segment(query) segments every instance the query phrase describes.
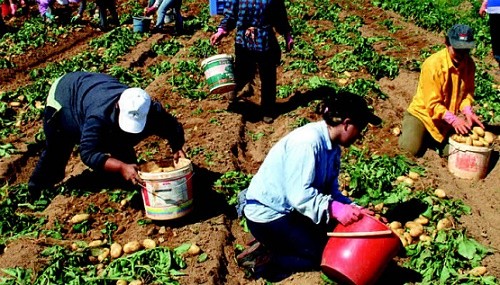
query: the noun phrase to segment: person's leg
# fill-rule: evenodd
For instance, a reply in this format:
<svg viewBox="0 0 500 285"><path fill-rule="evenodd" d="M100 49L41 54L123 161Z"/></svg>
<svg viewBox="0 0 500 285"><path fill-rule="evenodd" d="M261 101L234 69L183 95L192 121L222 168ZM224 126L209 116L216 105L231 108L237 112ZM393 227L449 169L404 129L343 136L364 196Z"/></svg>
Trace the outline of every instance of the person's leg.
<svg viewBox="0 0 500 285"><path fill-rule="evenodd" d="M236 99L236 94L245 87L245 85L253 79L255 75L256 69L256 64L255 53L249 51L241 45L235 45L235 52L234 71L235 81L236 85L234 90L230 93L230 100L233 101Z"/></svg>
<svg viewBox="0 0 500 285"><path fill-rule="evenodd" d="M116 8L116 1L114 0L108 0L107 7L111 17L111 24L113 25L118 26L120 25L119 18Z"/></svg>
<svg viewBox="0 0 500 285"><path fill-rule="evenodd" d="M174 7L175 1L173 0L163 0L158 8L157 15L157 20L155 26L158 30L159 29L163 28L165 18L167 10Z"/></svg>
<svg viewBox="0 0 500 285"><path fill-rule="evenodd" d="M421 155L425 148L425 138L427 131L425 127L421 121L417 118L406 111L405 111L402 123L402 133L399 138L398 144L400 149L407 151L412 155L417 156Z"/></svg>
<svg viewBox="0 0 500 285"><path fill-rule="evenodd" d="M175 22L175 26L176 32L177 34L181 34L183 31L183 20L181 12L182 0L175 0L175 4L173 10L174 10Z"/></svg>
<svg viewBox="0 0 500 285"><path fill-rule="evenodd" d="M265 122L272 122L275 116L276 88L276 82L277 78L276 65L274 57L275 56L273 51L270 51L259 54L258 61L259 75L261 83L261 107Z"/></svg>
<svg viewBox="0 0 500 285"><path fill-rule="evenodd" d="M314 224L310 219L299 214L293 213L269 223L255 223L247 218L247 224L253 236L272 253L271 262L272 266L279 268L281 270L292 272L317 270L320 265L322 253L327 241L326 227Z"/></svg>
<svg viewBox="0 0 500 285"><path fill-rule="evenodd" d="M107 23L107 9L106 0L96 0L96 4L98 8L99 14L99 25L101 29L107 29L108 24Z"/></svg>
<svg viewBox="0 0 500 285"><path fill-rule="evenodd" d="M28 186L35 191L52 187L64 178L66 165L75 145L74 141L69 138L62 130L56 109L49 106L45 108L44 117L44 130L46 138L45 147L35 168L29 180Z"/></svg>
<svg viewBox="0 0 500 285"><path fill-rule="evenodd" d="M489 14L490 33L493 55L495 59L499 64L500 66L500 14Z"/></svg>

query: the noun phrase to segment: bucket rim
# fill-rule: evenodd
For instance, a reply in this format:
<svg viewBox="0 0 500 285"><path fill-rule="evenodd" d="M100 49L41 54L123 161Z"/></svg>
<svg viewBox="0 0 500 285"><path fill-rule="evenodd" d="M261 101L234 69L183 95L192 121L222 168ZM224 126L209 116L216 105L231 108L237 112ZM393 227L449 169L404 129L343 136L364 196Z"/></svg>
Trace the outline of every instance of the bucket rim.
<svg viewBox="0 0 500 285"><path fill-rule="evenodd" d="M462 143L460 143L454 140L450 137L449 137L448 141L450 145L451 145L457 149L457 150L462 151L480 152L483 153L490 152L492 151L492 147L478 146L472 146Z"/></svg>
<svg viewBox="0 0 500 285"><path fill-rule="evenodd" d="M221 59L228 58L231 60L233 59L233 56L229 54L219 54L217 55L216 55L209 57L205 59L201 62L202 67L206 65L207 64L212 61Z"/></svg>
<svg viewBox="0 0 500 285"><path fill-rule="evenodd" d="M190 160L186 158L179 158L179 163L184 166L167 172L150 172L140 171L139 169L138 173L141 178L141 179L148 180L160 180L176 178L184 176L188 174L193 171L192 164L191 160Z"/></svg>

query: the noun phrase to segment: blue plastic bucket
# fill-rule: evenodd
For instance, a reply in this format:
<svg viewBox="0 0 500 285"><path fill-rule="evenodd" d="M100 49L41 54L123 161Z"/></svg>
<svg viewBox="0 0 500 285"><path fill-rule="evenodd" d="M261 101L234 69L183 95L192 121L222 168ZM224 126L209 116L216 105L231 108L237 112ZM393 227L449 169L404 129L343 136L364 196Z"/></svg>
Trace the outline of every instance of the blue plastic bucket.
<svg viewBox="0 0 500 285"><path fill-rule="evenodd" d="M135 16L137 17L133 17L133 31L138 33L142 33L149 32L149 28L151 23L151 18L149 17Z"/></svg>

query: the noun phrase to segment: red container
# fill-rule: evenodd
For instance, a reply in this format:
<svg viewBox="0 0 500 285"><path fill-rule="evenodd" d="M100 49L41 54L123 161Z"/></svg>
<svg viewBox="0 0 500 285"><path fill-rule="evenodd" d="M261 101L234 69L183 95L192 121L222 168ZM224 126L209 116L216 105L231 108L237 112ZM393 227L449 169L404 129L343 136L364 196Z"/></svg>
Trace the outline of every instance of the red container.
<svg viewBox="0 0 500 285"><path fill-rule="evenodd" d="M327 243L323 252L321 266L324 273L328 276L344 284L357 285L370 285L375 283L385 269L387 265L397 254L402 245L398 236L391 231L390 233L376 236L346 237L331 237ZM347 226L339 224L334 229L334 233L348 233L365 232L386 231L391 229L371 216L366 215L357 222Z"/></svg>
<svg viewBox="0 0 500 285"><path fill-rule="evenodd" d="M1 11L2 17L8 17L10 14L10 8L9 4L5 2L5 0L4 1L1 5Z"/></svg>

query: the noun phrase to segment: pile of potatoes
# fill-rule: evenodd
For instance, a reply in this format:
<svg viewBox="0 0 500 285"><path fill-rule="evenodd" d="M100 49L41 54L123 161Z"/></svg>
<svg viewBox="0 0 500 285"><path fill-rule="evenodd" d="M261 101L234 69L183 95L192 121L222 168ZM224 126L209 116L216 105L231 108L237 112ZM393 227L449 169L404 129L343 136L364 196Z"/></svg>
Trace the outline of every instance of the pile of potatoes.
<svg viewBox="0 0 500 285"><path fill-rule="evenodd" d="M404 227L401 222L397 221L393 221L388 225L393 232L399 237L404 247L420 241L423 242L427 242L432 241L433 238L427 233L425 227L429 223L429 219L423 216L420 216L412 221L405 222ZM448 218L444 218L439 220L436 228L437 231L453 227L453 222Z"/></svg>
<svg viewBox="0 0 500 285"><path fill-rule="evenodd" d="M493 143L495 139L495 135L492 133L488 131L484 131L481 127L475 126L477 127L473 127L471 133L468 135L463 135L455 134L451 136L451 139L459 143L462 143L471 146L486 147L490 147L492 143Z"/></svg>

